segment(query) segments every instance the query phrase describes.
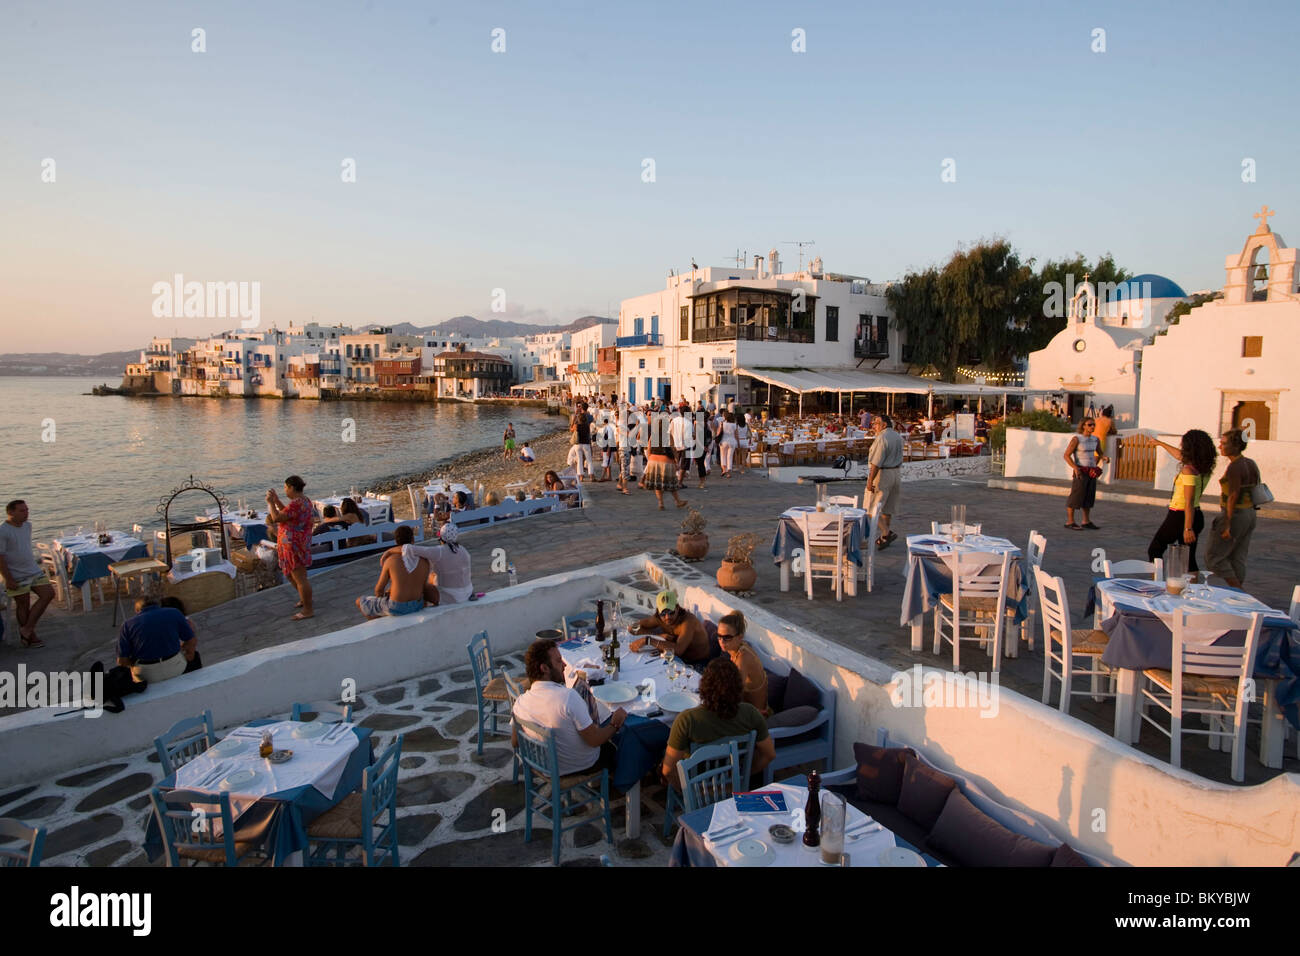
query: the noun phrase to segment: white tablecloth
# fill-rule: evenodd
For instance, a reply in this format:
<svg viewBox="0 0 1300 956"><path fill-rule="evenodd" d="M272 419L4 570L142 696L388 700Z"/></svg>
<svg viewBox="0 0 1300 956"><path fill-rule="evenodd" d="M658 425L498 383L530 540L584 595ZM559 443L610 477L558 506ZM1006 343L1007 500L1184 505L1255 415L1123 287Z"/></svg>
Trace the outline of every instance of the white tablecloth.
<svg viewBox="0 0 1300 956"><path fill-rule="evenodd" d="M1163 582L1119 579L1098 582L1096 589L1103 619L1109 618L1115 603L1153 613L1172 633L1174 616L1180 610L1187 610L1189 626L1185 630L1185 638L1194 643L1209 643L1228 633L1226 629L1199 628L1194 626L1198 614L1230 614L1244 618L1255 612L1286 617L1286 612L1275 610L1242 591L1198 585L1178 596L1167 594Z"/></svg>
<svg viewBox="0 0 1300 956"><path fill-rule="evenodd" d="M74 536L55 540L56 546L74 556L81 556L96 553L105 554L112 563L120 560L132 549L140 546L144 543L139 539L117 531L110 531L112 543L104 545L98 544L98 535Z"/></svg>
<svg viewBox="0 0 1300 956"><path fill-rule="evenodd" d="M168 578L171 582L176 583L203 573L212 572L220 572L228 575L231 579L235 579L237 575L237 568L230 561L222 561L214 565L210 565L201 571L196 571L183 572L175 570L169 573Z"/></svg>
<svg viewBox="0 0 1300 956"><path fill-rule="evenodd" d="M629 651L628 645L633 638L620 631L620 674L617 682L636 685L653 680L653 687L629 704L621 704L628 714L645 715L657 708L657 697L672 690L666 666L660 653L641 653ZM593 637L578 648L560 647L561 655L565 662L567 671L580 665L584 660L598 663L603 660L604 645L596 643ZM698 695L699 675L688 667L685 676L678 679L678 689ZM606 718L612 709L598 700L601 719ZM676 715L665 713L662 719L670 723ZM565 673L571 687L576 674L571 676Z"/></svg>

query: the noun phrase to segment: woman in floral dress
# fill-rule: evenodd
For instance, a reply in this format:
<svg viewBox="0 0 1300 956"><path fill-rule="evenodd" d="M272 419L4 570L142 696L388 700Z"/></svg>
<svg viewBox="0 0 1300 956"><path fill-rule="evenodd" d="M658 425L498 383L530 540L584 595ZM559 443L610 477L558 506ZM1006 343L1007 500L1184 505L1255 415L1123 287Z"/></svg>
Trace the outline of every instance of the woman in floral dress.
<svg viewBox="0 0 1300 956"><path fill-rule="evenodd" d="M292 616L292 620L302 620L314 616L312 601L312 589L307 578L307 569L311 563L310 543L313 524L313 510L311 502L304 494L305 483L301 477L293 475L285 480L284 487L289 503L285 504L273 490L267 492L266 498L270 519L276 523L278 531L277 554L280 569L291 581L298 592L300 600L296 606L302 610Z"/></svg>

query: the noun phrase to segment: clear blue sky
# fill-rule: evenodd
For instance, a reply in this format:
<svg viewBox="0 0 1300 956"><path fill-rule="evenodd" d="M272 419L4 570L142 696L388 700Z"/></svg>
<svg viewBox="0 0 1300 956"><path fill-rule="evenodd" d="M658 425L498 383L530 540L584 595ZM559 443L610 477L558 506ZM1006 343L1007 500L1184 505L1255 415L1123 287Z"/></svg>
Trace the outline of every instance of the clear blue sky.
<svg viewBox="0 0 1300 956"><path fill-rule="evenodd" d="M153 318L151 285L178 272L198 281L261 281L262 322L435 322L463 312L489 319L492 289L505 288L510 318L563 322L659 287L668 270L777 246L791 265L798 251L783 240L814 240L827 268L883 280L946 258L959 243L1000 234L1037 259L1111 251L1129 270L1166 274L1189 290L1222 285L1224 256L1240 248L1262 203L1278 211L1271 224L1284 236L1300 235L1300 131L1296 119L1298 5L1293 2L1217 3L484 3L352 2L7 2L0 11L0 351L136 348L152 333L206 334L222 322ZM206 29L207 53L190 52L192 28ZM343 158L356 159L357 183L340 182ZM1244 157L1257 160L1257 183L1241 182ZM941 162L956 159L957 182L941 183ZM55 159L57 182L41 183L41 161ZM807 53L791 52L793 29L806 30ZM656 183L640 181L644 157L656 160ZM495 27L506 30L506 53L490 51ZM1106 53L1091 52L1095 27L1106 29Z"/></svg>

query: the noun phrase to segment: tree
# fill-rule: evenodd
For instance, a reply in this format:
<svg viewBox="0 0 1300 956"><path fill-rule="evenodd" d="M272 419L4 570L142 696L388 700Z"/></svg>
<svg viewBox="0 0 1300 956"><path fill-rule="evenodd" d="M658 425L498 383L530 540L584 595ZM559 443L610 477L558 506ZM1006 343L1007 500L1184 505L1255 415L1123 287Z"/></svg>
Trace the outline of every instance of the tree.
<svg viewBox="0 0 1300 956"><path fill-rule="evenodd" d="M1091 264L1077 251L1072 259L1045 262L1039 273L1039 279L1042 292L1042 307L1036 320L1029 331L1026 353L1044 348L1057 333L1067 325L1069 303L1074 293L1087 280L1101 298L1108 290L1132 278L1131 274L1116 264L1111 254L1107 253ZM1103 303L1099 301L1099 312Z"/></svg>
<svg viewBox="0 0 1300 956"><path fill-rule="evenodd" d="M1178 324L1181 317L1197 307L1207 302L1222 298L1222 291L1217 290L1209 293L1197 293L1191 296L1189 301L1179 302L1171 309L1166 318L1167 325Z"/></svg>

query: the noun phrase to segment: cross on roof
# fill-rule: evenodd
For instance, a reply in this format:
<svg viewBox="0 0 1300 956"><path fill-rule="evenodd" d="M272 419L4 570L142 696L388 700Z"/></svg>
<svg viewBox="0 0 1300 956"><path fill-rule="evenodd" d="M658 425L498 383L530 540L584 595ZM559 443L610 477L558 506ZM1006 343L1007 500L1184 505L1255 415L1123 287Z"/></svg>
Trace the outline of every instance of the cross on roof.
<svg viewBox="0 0 1300 956"><path fill-rule="evenodd" d="M1258 213L1253 214L1253 218L1260 219L1260 231L1268 231L1267 220L1272 216L1276 215L1275 211L1270 210L1265 204Z"/></svg>

